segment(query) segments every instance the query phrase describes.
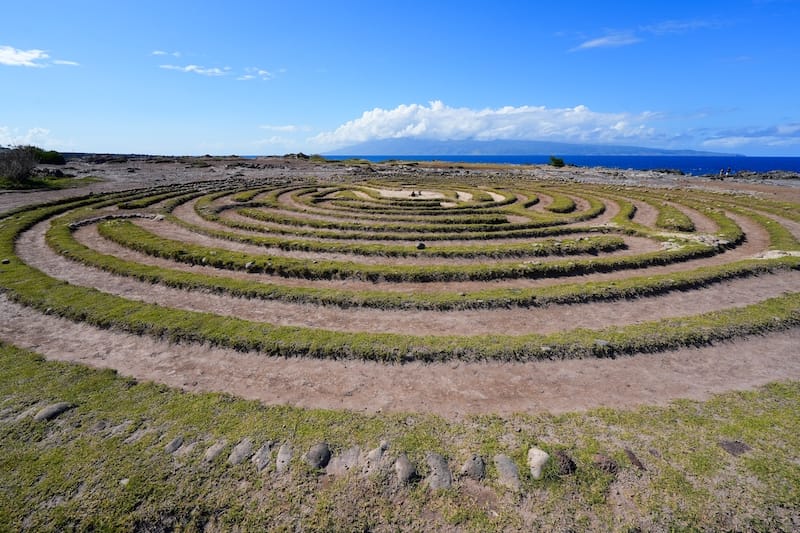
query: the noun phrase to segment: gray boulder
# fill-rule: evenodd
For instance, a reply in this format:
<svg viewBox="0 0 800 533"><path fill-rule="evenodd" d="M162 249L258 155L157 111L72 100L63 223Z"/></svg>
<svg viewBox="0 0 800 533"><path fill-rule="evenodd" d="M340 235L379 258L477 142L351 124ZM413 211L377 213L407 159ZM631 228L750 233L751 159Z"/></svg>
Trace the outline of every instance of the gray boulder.
<svg viewBox="0 0 800 533"><path fill-rule="evenodd" d="M227 460L228 464L233 465L239 464L251 456L252 452L252 442L249 438L245 438L237 444L233 449Z"/></svg>
<svg viewBox="0 0 800 533"><path fill-rule="evenodd" d="M510 490L519 491L521 487L519 476L519 470L517 464L508 456L503 454L499 454L494 457L494 463L498 473L498 480L499 484Z"/></svg>
<svg viewBox="0 0 800 533"><path fill-rule="evenodd" d="M426 482L430 488L435 490L440 489L448 489L452 484L452 475L446 460L440 455L436 453L428 453L426 460L431 472L426 479Z"/></svg>
<svg viewBox="0 0 800 533"><path fill-rule="evenodd" d="M277 454L276 461L276 469L277 473L283 473L287 471L292 458L293 452L291 445L287 444L283 444L279 449Z"/></svg>
<svg viewBox="0 0 800 533"><path fill-rule="evenodd" d="M395 462L394 467L398 481L403 484L411 483L416 477L416 469L405 454L401 454Z"/></svg>
<svg viewBox="0 0 800 533"><path fill-rule="evenodd" d="M57 417L66 411L74 407L73 404L66 402L57 402L59 403L52 404L45 407L36 413L33 418L36 421L48 421Z"/></svg>
<svg viewBox="0 0 800 533"><path fill-rule="evenodd" d="M478 481L482 480L485 476L485 463L483 459L480 455L472 455L463 465L460 472L461 476L469 478Z"/></svg>
<svg viewBox="0 0 800 533"><path fill-rule="evenodd" d="M312 447L305 455L306 462L314 469L325 468L329 462L331 457L331 453L327 443L323 442Z"/></svg>

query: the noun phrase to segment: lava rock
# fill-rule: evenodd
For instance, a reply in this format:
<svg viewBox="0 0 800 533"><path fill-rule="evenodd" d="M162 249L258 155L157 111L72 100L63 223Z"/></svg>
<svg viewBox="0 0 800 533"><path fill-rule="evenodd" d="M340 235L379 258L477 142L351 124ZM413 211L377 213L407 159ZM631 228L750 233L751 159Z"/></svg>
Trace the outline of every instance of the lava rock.
<svg viewBox="0 0 800 533"><path fill-rule="evenodd" d="M183 443L183 436L178 436L173 439L167 444L165 445L164 450L166 454L171 454L178 450Z"/></svg>
<svg viewBox="0 0 800 533"><path fill-rule="evenodd" d="M417 474L415 466L411 462L405 454L401 454L394 463L394 467L397 478L400 483L405 484L412 482L416 477Z"/></svg>
<svg viewBox="0 0 800 533"><path fill-rule="evenodd" d="M314 469L325 468L329 462L331 457L331 453L327 443L323 442L312 447L305 455L306 462Z"/></svg>
<svg viewBox="0 0 800 533"><path fill-rule="evenodd" d="M355 446L343 451L340 455L331 458L326 468L326 474L340 476L345 475L352 470L358 465L361 454L361 449L357 446Z"/></svg>
<svg viewBox="0 0 800 533"><path fill-rule="evenodd" d="M283 444L279 449L277 454L276 461L276 470L278 473L282 473L288 470L289 465L292 458L293 452L291 445L287 444Z"/></svg>
<svg viewBox="0 0 800 533"><path fill-rule="evenodd" d="M498 480L501 485L513 491L519 491L521 487L518 468L516 464L508 455L499 454L493 457L494 463L498 473Z"/></svg>
<svg viewBox="0 0 800 533"><path fill-rule="evenodd" d="M262 471L269 465L273 443L271 442L267 442L253 455L251 461L256 467L258 471Z"/></svg>
<svg viewBox="0 0 800 533"><path fill-rule="evenodd" d="M224 449L227 444L227 440L223 440L217 442L207 449L204 458L204 462L211 462L215 460L221 453Z"/></svg>
<svg viewBox="0 0 800 533"><path fill-rule="evenodd" d="M427 484L432 489L448 489L452 484L452 475L446 460L440 455L436 453L429 453L426 458L427 463L430 469L430 473L426 479Z"/></svg>
<svg viewBox="0 0 800 533"><path fill-rule="evenodd" d="M472 455L463 465L460 472L461 476L469 478L478 481L482 480L485 476L485 460L479 455Z"/></svg>
<svg viewBox="0 0 800 533"><path fill-rule="evenodd" d="M228 464L233 465L237 465L252 455L252 443L249 438L245 438L237 444L233 449L227 460Z"/></svg>
<svg viewBox="0 0 800 533"><path fill-rule="evenodd" d="M613 459L605 455L601 454L597 454L593 456L592 462L595 466L601 470L607 473L612 474L616 474L619 468L617 462Z"/></svg>
<svg viewBox="0 0 800 533"><path fill-rule="evenodd" d="M559 450L554 453L555 460L557 464L558 472L559 475L569 475L574 473L577 469L577 467L573 459L565 452L561 450Z"/></svg>
<svg viewBox="0 0 800 533"><path fill-rule="evenodd" d="M57 417L66 411L74 407L73 404L66 402L57 402L59 403L52 404L45 407L39 411L34 415L33 420L38 421L48 421Z"/></svg>

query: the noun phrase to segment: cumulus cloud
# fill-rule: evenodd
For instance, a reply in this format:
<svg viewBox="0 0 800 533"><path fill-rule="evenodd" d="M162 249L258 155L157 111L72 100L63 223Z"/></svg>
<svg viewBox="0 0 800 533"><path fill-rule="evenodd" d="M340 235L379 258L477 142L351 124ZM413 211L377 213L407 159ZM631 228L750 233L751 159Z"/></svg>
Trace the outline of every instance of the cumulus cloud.
<svg viewBox="0 0 800 533"><path fill-rule="evenodd" d="M439 140L545 140L570 142L613 143L646 140L655 136L655 130L647 123L659 117L656 113L647 112L638 114L596 112L582 105L570 108L549 108L542 106L527 106L478 109L449 107L440 101L432 101L427 106L418 104L400 105L393 109L376 108L363 113L361 117L347 122L333 131L321 133L310 140L316 144L330 149L372 140L409 137Z"/></svg>
<svg viewBox="0 0 800 533"><path fill-rule="evenodd" d="M45 67L51 65L58 65L79 66L77 62L58 59L49 61L50 56L46 51L37 49L25 50L18 49L7 45L0 45L0 65L30 67Z"/></svg>
<svg viewBox="0 0 800 533"><path fill-rule="evenodd" d="M46 66L42 61L46 60L50 57L45 51L36 49L26 50L22 50L9 46L0 46L0 64L12 66L39 67Z"/></svg>
<svg viewBox="0 0 800 533"><path fill-rule="evenodd" d="M50 137L50 130L44 128L38 127L31 128L25 131L21 131L16 128L12 128L5 126L0 126L0 145L7 146L15 146L38 145L50 146L54 143Z"/></svg>
<svg viewBox="0 0 800 533"><path fill-rule="evenodd" d="M160 68L168 70L172 70L189 73L195 73L201 75L215 77L228 75L231 69L229 67L221 68L214 67L208 68L192 64L184 66L180 66L168 64L160 65Z"/></svg>

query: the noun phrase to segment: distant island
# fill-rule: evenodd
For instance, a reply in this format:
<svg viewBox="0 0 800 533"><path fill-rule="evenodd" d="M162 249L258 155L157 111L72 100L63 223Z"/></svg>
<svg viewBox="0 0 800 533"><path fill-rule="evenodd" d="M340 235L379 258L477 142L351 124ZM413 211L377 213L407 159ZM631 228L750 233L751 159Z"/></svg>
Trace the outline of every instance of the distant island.
<svg viewBox="0 0 800 533"><path fill-rule="evenodd" d="M346 155L355 155L372 156L376 155L411 156L457 156L548 155L571 156L713 156L740 157L742 154L736 154L689 150L671 150L632 146L592 144L577 144L560 142L508 140L430 140L414 138L394 138L370 141L341 148L324 153L331 156Z"/></svg>

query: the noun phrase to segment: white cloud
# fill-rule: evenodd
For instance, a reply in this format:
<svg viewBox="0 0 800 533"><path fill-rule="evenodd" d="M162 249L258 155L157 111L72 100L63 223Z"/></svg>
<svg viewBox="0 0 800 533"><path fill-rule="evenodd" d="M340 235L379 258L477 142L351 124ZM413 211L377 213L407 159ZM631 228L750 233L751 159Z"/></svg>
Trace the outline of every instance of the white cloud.
<svg viewBox="0 0 800 533"><path fill-rule="evenodd" d="M29 145L50 146L54 143L50 137L50 130L38 127L31 128L21 133L18 128L13 129L5 126L0 126L0 145L5 146L24 146Z"/></svg>
<svg viewBox="0 0 800 533"><path fill-rule="evenodd" d="M632 45L644 41L643 34L653 36L662 36L680 34L703 29L720 27L721 23L715 21L695 19L697 20L669 20L647 25L640 26L635 29L631 29L615 31L606 30L606 35L585 41L570 50L570 52L598 48L612 48Z"/></svg>
<svg viewBox="0 0 800 533"><path fill-rule="evenodd" d="M273 79L274 75L269 71L256 67L250 67L245 69L245 73L237 78L237 80L246 81L248 80L259 79L266 81Z"/></svg>
<svg viewBox="0 0 800 533"><path fill-rule="evenodd" d="M58 59L49 61L50 56L46 51L37 49L26 50L22 50L9 46L0 46L0 65L31 67L45 67L53 65L79 66L78 62Z"/></svg>
<svg viewBox="0 0 800 533"><path fill-rule="evenodd" d="M229 74L230 69L229 67L221 68L214 67L208 68L196 65L177 66L177 65L166 64L164 65L160 65L160 68L170 70L174 70L189 73L194 73L206 76L216 77L219 76L224 76Z"/></svg>
<svg viewBox="0 0 800 533"><path fill-rule="evenodd" d="M154 50L151 54L151 55L156 56L165 56L169 55L178 58L176 57L181 57L181 52L176 51L172 52L168 52L163 50Z"/></svg>
<svg viewBox="0 0 800 533"><path fill-rule="evenodd" d="M622 32L620 33L612 33L602 37L586 41L571 50L573 51L585 49L599 48L620 47L635 44L642 41L631 32Z"/></svg>
<svg viewBox="0 0 800 533"><path fill-rule="evenodd" d="M478 109L449 107L440 101L432 101L427 106L418 104L400 105L393 109L376 108L363 113L361 117L347 122L333 131L321 133L309 140L327 150L371 140L408 137L442 140L463 140L467 139L484 140L545 140L569 142L615 143L647 140L656 137L655 130L647 123L661 117L655 113L648 112L637 114L596 112L582 105L570 108L549 108L542 106L527 106Z"/></svg>
<svg viewBox="0 0 800 533"><path fill-rule="evenodd" d="M287 132L308 131L309 128L306 126L301 126L291 124L287 125L263 125L259 126L259 128L270 131Z"/></svg>
<svg viewBox="0 0 800 533"><path fill-rule="evenodd" d="M10 46L0 46L0 64L12 66L39 67L43 67L47 64L40 62L46 60L50 57L45 51L36 49L28 50L22 50L14 48Z"/></svg>
<svg viewBox="0 0 800 533"><path fill-rule="evenodd" d="M709 138L703 141L704 146L712 148L738 148L748 146L784 148L800 148L800 123L788 123L762 128L745 128L717 132Z"/></svg>

